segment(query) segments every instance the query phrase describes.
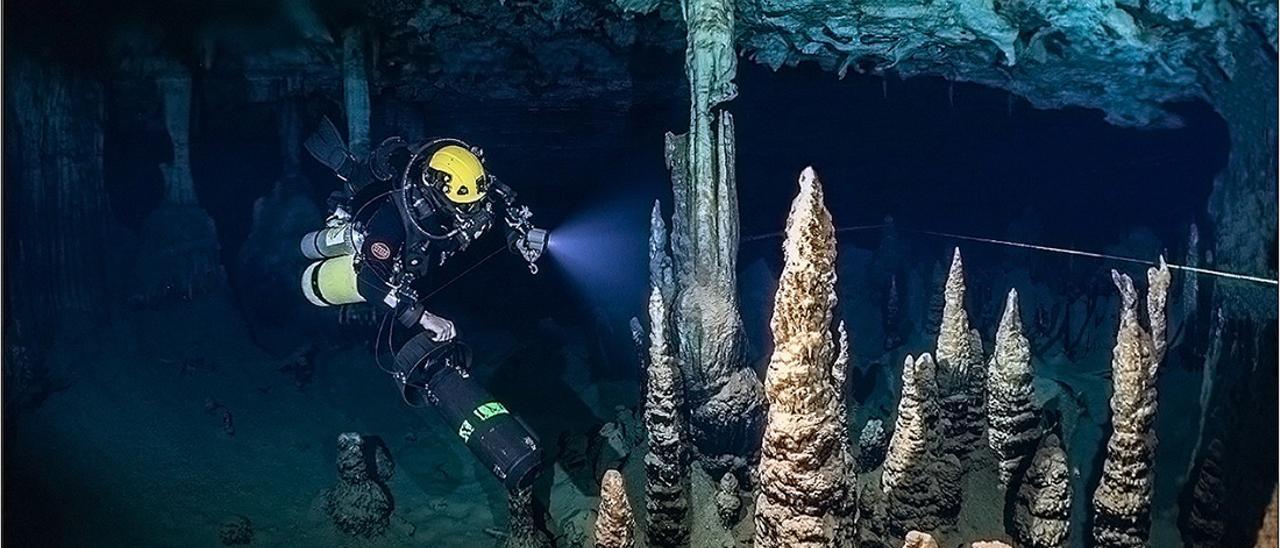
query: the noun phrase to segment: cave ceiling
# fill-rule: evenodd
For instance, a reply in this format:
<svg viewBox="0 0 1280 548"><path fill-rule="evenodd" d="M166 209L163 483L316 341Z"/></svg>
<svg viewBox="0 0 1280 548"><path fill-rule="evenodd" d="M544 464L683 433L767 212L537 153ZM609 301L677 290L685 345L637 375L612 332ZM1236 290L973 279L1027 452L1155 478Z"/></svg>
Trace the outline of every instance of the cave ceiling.
<svg viewBox="0 0 1280 548"><path fill-rule="evenodd" d="M1236 76L1238 42L1248 42L1274 62L1276 50L1276 5L1266 0L871 0L739 0L736 28L741 55L775 69L811 61L841 77L851 71L902 76L930 75L1006 89L1042 109L1076 106L1102 110L1109 121L1122 125L1167 127L1179 121L1161 106L1167 102L1209 97L1212 85ZM253 100L269 100L300 89L341 89L342 31L356 24L376 37L371 48L376 88L409 100L429 100L442 94L550 105L594 98L627 102L640 95L683 97L683 83L643 82L635 78L638 48L679 54L684 45L681 5L673 0L383 0L370 2L282 0L267 20L212 18L197 22L183 39L186 56L172 54L174 37L138 21L120 26L109 49L125 81L137 75L139 82L175 66L199 65L217 81L219 75L233 78Z"/></svg>

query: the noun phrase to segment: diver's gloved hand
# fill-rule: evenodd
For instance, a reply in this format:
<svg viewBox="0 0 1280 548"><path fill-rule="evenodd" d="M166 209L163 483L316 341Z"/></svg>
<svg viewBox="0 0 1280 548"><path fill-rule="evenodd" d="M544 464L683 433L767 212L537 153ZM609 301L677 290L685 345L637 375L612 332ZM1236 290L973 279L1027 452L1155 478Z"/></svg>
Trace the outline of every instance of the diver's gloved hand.
<svg viewBox="0 0 1280 548"><path fill-rule="evenodd" d="M351 219L351 215L341 206L336 206L325 222L325 226L329 228L336 228L348 224Z"/></svg>
<svg viewBox="0 0 1280 548"><path fill-rule="evenodd" d="M451 340L456 337L456 329L454 325L451 321L426 311L424 311L418 323L428 331L432 333L432 340L436 342L445 342Z"/></svg>

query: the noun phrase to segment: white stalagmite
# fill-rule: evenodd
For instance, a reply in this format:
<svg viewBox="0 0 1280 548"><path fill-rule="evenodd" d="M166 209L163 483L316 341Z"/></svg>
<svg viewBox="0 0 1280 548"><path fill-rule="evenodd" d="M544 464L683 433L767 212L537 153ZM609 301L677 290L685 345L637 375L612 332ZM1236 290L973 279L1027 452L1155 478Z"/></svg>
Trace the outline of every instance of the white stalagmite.
<svg viewBox="0 0 1280 548"><path fill-rule="evenodd" d="M651 249L651 265L655 265L653 281L649 302L649 351L644 413L648 450L644 458L646 477L646 530L650 544L657 546L678 546L687 542L689 534L687 523L688 503L687 497L688 467L686 430L681 411L683 404L682 383L669 338L669 304L660 285L664 279L669 280L670 274L669 262L656 258L655 254L665 256L660 217L655 215Z"/></svg>
<svg viewBox="0 0 1280 548"><path fill-rule="evenodd" d="M939 426L939 412L936 400L936 369L932 357L926 353L914 359L907 355L903 368L902 393L898 406L896 422L883 468L881 484L884 497L886 525L889 533L901 537L912 531L937 531L949 522L945 509L944 495L940 483L948 474L947 468L957 466L953 456L942 454Z"/></svg>
<svg viewBox="0 0 1280 548"><path fill-rule="evenodd" d="M1003 488L1007 489L1035 451L1040 438L1039 411L1033 403L1032 371L1030 365L1030 350L1027 338L1023 335L1017 290L1010 290L1001 322L996 335L995 347L988 366L988 435L989 445L999 459L999 477Z"/></svg>
<svg viewBox="0 0 1280 548"><path fill-rule="evenodd" d="M911 531L905 535L903 548L940 548L937 542L930 534L919 531Z"/></svg>
<svg viewBox="0 0 1280 548"><path fill-rule="evenodd" d="M980 339L975 337L965 309L965 283L961 256L958 247L954 253L944 291L944 305L935 354L938 370L938 380L946 437L945 450L962 459L975 449L982 433L982 413L984 384L985 380Z"/></svg>
<svg viewBox="0 0 1280 548"><path fill-rule="evenodd" d="M1112 359L1113 389L1110 405L1112 412L1112 431L1099 485L1094 494L1092 532L1095 543L1101 546L1128 548L1146 546L1149 533L1155 445L1154 423L1157 401L1155 380L1159 356L1152 338L1140 323L1137 306L1137 293L1130 278L1113 270L1112 278L1120 293L1122 305L1118 331ZM1161 260L1161 268L1148 271L1152 295L1148 296L1148 317L1163 324L1165 295L1153 294L1168 291L1168 268Z"/></svg>
<svg viewBox="0 0 1280 548"><path fill-rule="evenodd" d="M649 333L644 414L648 452L645 456L646 530L649 543L655 546L679 546L687 543L689 532L687 523L688 505L687 486L689 479L686 426L681 412L684 402L681 377L672 346L670 309L674 291L671 260L667 253L667 233L662 220L660 204L655 202L651 217L649 252L651 292L649 302Z"/></svg>
<svg viewBox="0 0 1280 548"><path fill-rule="evenodd" d="M616 470L611 469L605 472L601 483L600 504L594 527L594 547L599 548L631 548L635 547L634 530L634 519L631 506L626 494L625 488L621 474Z"/></svg>
<svg viewBox="0 0 1280 548"><path fill-rule="evenodd" d="M852 526L850 497L852 492L846 439L842 439L844 417L839 416L843 396L832 373L839 358L830 327L836 302L835 235L831 217L824 205L821 184L811 167L800 174L799 189L787 221L783 271L780 278L771 325L775 346L766 374L765 393L769 403L759 470L759 492L756 502L755 547L816 547L837 545Z"/></svg>
<svg viewBox="0 0 1280 548"><path fill-rule="evenodd" d="M1025 548L1059 548L1065 545L1069 533L1072 492L1070 471L1065 452L1056 434L1046 436L1037 450L1019 488L1013 514L1013 536Z"/></svg>
<svg viewBox="0 0 1280 548"><path fill-rule="evenodd" d="M1147 309L1151 332L1153 351L1152 362L1154 367L1162 361L1167 347L1167 305L1168 291L1171 284L1171 275L1163 256L1159 257L1159 268L1149 268L1147 272L1149 283L1147 302Z"/></svg>

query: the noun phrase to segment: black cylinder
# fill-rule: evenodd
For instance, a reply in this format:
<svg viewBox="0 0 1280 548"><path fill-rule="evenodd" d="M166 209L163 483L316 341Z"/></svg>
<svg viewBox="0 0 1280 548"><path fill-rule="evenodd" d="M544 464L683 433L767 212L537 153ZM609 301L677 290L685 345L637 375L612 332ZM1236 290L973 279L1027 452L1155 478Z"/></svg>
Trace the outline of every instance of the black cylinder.
<svg viewBox="0 0 1280 548"><path fill-rule="evenodd" d="M421 333L408 341L397 354L397 381L407 404L417 407L429 404L435 407L448 426L486 467L511 490L527 487L533 482L541 468L541 450L537 439L525 425L469 375L470 354L464 345L453 343L438 344L431 341L428 334Z"/></svg>

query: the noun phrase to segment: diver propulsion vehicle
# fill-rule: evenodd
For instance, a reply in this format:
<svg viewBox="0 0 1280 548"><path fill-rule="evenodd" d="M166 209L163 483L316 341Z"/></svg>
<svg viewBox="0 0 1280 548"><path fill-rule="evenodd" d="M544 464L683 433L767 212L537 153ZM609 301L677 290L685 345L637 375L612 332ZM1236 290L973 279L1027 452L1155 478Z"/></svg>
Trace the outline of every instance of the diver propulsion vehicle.
<svg viewBox="0 0 1280 548"><path fill-rule="evenodd" d="M458 436L480 462L485 465L510 491L528 487L536 478L542 467L541 447L536 437L527 426L470 376L471 351L465 344L454 341L439 343L432 341L428 333L421 332L406 341L395 357L395 369L392 376L399 387L404 401L412 407L434 406L444 421Z"/></svg>

